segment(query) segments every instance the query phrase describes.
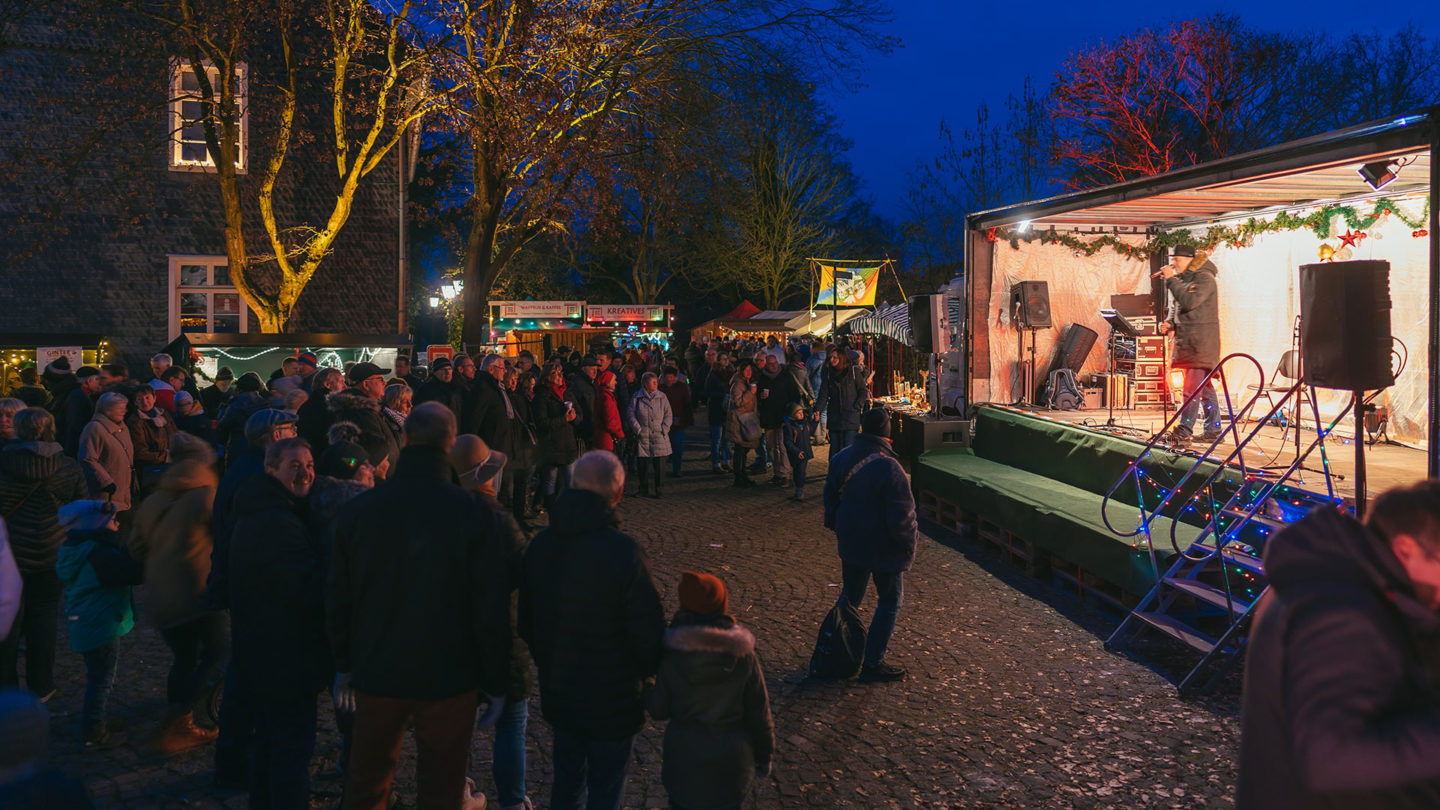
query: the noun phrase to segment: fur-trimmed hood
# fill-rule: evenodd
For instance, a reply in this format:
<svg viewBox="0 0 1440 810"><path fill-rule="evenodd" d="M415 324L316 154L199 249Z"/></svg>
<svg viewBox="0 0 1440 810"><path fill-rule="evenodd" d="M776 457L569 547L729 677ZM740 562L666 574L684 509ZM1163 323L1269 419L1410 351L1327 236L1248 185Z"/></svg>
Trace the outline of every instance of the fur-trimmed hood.
<svg viewBox="0 0 1440 810"><path fill-rule="evenodd" d="M381 403L360 392L351 390L343 390L330 394L326 399L326 406L332 413L339 414L351 411L373 411L379 414Z"/></svg>
<svg viewBox="0 0 1440 810"><path fill-rule="evenodd" d="M727 628L708 625L684 625L668 628L664 635L664 644L667 650L682 652L707 652L724 654L737 658L752 654L755 649L755 639L751 631L740 625L736 624Z"/></svg>

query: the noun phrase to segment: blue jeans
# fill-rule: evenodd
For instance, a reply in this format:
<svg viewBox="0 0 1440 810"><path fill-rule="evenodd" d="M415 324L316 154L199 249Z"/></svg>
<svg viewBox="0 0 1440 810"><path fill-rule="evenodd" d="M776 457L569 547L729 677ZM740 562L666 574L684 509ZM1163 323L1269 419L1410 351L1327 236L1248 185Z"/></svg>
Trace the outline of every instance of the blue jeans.
<svg viewBox="0 0 1440 810"><path fill-rule="evenodd" d="M670 431L669 436L672 450L671 459L672 473L677 477L681 474L682 460L682 456L685 444L685 431L681 429Z"/></svg>
<svg viewBox="0 0 1440 810"><path fill-rule="evenodd" d="M553 780L551 810L621 810L633 738L629 737L619 740L602 740L556 728L553 735Z"/></svg>
<svg viewBox="0 0 1440 810"><path fill-rule="evenodd" d="M86 739L98 738L106 729L106 719L108 700L115 683L118 665L118 640L113 639L98 648L82 653L86 669L86 681L82 713L82 726Z"/></svg>
<svg viewBox="0 0 1440 810"><path fill-rule="evenodd" d="M309 808L310 797L310 763L314 750L317 726L317 704L315 696L298 700L278 702L263 701L255 703L255 728L250 747L249 784L251 810L284 810Z"/></svg>
<svg viewBox="0 0 1440 810"><path fill-rule="evenodd" d="M762 432L761 437L756 449L756 460L755 465L761 473L766 468L770 466L770 455L768 445Z"/></svg>
<svg viewBox="0 0 1440 810"><path fill-rule="evenodd" d="M526 796L526 731L528 720L528 700L507 701L496 723L494 731L492 771L500 805L504 807L522 804Z"/></svg>
<svg viewBox="0 0 1440 810"><path fill-rule="evenodd" d="M709 426L712 468L717 468L723 464L729 464L731 460L731 443L725 440L724 431L724 424Z"/></svg>
<svg viewBox="0 0 1440 810"><path fill-rule="evenodd" d="M803 497L804 491L807 468L809 459L802 459L791 456L789 460L792 470L796 498Z"/></svg>
<svg viewBox="0 0 1440 810"><path fill-rule="evenodd" d="M874 667L883 663L902 601L903 591L902 572L886 573L872 571L861 566L842 563L843 598L853 607L858 609L863 599L870 580L874 581L878 598L877 605L868 632L863 662L863 666Z"/></svg>
<svg viewBox="0 0 1440 810"><path fill-rule="evenodd" d="M858 430L837 430L830 430L829 439L829 453L828 458L833 460L838 453L853 442L858 433Z"/></svg>
<svg viewBox="0 0 1440 810"><path fill-rule="evenodd" d="M559 494L564 489L568 488L570 483L570 466L548 464L541 467L540 478L542 494L553 497Z"/></svg>
<svg viewBox="0 0 1440 810"><path fill-rule="evenodd" d="M1176 432L1188 435L1193 434L1193 426L1197 410L1204 408L1204 433L1219 433L1221 423L1217 396L1213 386L1209 384L1209 369L1185 368L1184 373L1183 397L1187 399L1199 388L1200 396L1189 403L1182 411Z"/></svg>

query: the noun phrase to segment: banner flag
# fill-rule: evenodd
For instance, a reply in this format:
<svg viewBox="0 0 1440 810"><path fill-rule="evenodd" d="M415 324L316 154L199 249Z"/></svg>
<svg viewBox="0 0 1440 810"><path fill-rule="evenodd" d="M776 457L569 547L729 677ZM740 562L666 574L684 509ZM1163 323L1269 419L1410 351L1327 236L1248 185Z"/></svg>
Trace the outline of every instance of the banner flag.
<svg viewBox="0 0 1440 810"><path fill-rule="evenodd" d="M851 268L842 268L820 264L820 282L815 306L825 306L836 304L843 307L866 306L874 306L882 266Z"/></svg>

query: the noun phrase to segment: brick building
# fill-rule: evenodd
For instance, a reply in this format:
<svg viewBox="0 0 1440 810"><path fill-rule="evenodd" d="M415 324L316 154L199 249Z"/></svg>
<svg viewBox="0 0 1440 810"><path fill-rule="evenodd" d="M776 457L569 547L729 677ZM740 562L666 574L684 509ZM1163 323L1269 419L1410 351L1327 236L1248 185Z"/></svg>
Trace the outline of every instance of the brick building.
<svg viewBox="0 0 1440 810"><path fill-rule="evenodd" d="M135 45L145 24L116 18L115 25L74 25L39 13L10 26L0 41L0 219L0 334L103 335L122 356L133 361L147 357L184 332L257 332L259 325L228 280L221 195L199 126L187 121L199 113L189 64L157 44ZM405 332L404 195L400 168L408 163L402 145L362 181L350 215L333 248L300 297L287 331L397 335ZM281 225L324 225L339 189L329 117L329 99L318 79L314 88L302 88L297 141L291 148L274 197ZM280 79L279 65L257 53L243 68L241 171L248 253L268 250L248 163L266 159L267 114L275 105L265 88ZM279 273L261 266L255 275L270 290Z"/></svg>

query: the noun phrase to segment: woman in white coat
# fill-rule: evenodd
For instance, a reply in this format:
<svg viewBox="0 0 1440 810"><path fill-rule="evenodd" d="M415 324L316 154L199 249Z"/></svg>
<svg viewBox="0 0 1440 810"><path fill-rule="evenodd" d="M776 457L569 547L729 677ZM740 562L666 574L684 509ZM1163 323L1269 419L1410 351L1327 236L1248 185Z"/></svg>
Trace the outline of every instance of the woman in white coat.
<svg viewBox="0 0 1440 810"><path fill-rule="evenodd" d="M627 427L636 442L638 465L639 495L644 496L652 495L647 480L653 472L654 482L653 497L661 498L662 465L672 452L668 433L674 420L669 400L659 389L659 378L654 372L646 372L641 379L641 390L635 394L626 410Z"/></svg>

